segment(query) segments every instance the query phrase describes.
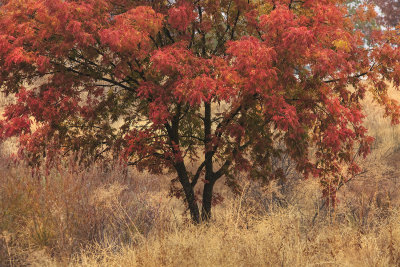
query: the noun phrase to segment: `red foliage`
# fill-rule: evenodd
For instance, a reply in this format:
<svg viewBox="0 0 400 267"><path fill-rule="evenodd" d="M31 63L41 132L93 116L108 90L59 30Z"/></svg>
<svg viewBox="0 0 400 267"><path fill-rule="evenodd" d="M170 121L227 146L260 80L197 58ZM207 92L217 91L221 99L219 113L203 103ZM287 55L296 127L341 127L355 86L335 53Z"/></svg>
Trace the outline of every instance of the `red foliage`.
<svg viewBox="0 0 400 267"><path fill-rule="evenodd" d="M185 31L190 24L194 21L196 17L196 13L194 11L195 7L193 5L190 1L178 1L177 6L178 7L173 7L169 9L168 14L168 22L173 28L181 31Z"/></svg>

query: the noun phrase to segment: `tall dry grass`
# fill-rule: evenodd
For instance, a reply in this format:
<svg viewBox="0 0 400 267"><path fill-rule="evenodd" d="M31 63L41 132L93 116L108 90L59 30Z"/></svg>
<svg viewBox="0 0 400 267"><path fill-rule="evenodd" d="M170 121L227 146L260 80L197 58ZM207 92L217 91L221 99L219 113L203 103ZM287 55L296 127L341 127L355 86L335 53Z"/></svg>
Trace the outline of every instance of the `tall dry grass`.
<svg viewBox="0 0 400 267"><path fill-rule="evenodd" d="M359 188L345 188L348 199L342 198L335 213L330 216L320 211L321 197L317 181L298 181L286 196L277 184L262 187L244 182L243 191L237 196L226 199L222 205L216 207L214 219L208 225L194 226L190 224L184 208L180 203L167 198L167 184L170 177L131 173L123 167L98 166L87 170L77 168L72 159L52 171L49 175L32 176L26 167L2 160L0 171L0 266L226 266L398 266L400 262L400 212L397 201L387 206L379 206L373 196L368 213L362 210L365 206L362 201L367 197L356 193Z"/></svg>
<svg viewBox="0 0 400 267"><path fill-rule="evenodd" d="M75 259L72 265L81 266L399 266L399 253L400 231L397 224L399 217L395 215L371 231L363 231L346 223L309 225L304 222L303 214L294 208L290 208L276 211L261 219L253 221L249 226L245 212L238 216L237 211L233 209L211 225L199 227L188 226L163 235L154 237L144 242L139 246L124 246L117 252L102 250L98 252L87 252Z"/></svg>
<svg viewBox="0 0 400 267"><path fill-rule="evenodd" d="M110 166L99 164L93 166L88 169L81 169L75 165L75 158L72 157L47 173L43 170L32 173L28 167L3 158L0 162L0 266L8 265L17 266L28 264L32 260L32 256L39 252L49 256L61 262L65 262L73 255L94 244L100 244L109 245L109 243L134 245L147 236L158 227L163 220L168 221L164 202L169 200L160 193L166 190L164 184L159 177L136 173L130 174L126 168L117 164Z"/></svg>

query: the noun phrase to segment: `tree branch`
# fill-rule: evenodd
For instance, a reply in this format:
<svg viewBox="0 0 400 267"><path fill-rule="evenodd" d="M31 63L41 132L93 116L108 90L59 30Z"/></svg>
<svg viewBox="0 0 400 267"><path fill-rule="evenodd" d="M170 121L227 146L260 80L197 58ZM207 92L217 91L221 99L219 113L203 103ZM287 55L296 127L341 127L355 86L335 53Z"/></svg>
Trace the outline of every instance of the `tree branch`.
<svg viewBox="0 0 400 267"><path fill-rule="evenodd" d="M193 175L193 179L191 183L192 187L194 187L196 185L199 178L203 169L204 169L205 165L205 161L204 160L198 168L194 176Z"/></svg>

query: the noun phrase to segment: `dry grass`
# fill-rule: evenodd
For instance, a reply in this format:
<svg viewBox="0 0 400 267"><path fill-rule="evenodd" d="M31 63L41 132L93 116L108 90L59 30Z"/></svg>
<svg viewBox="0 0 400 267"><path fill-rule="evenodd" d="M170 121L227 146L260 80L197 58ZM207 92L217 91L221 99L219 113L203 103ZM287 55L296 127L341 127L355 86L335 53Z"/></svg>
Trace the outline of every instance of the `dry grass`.
<svg viewBox="0 0 400 267"><path fill-rule="evenodd" d="M73 157L60 162L49 174L39 170L34 176L24 164L15 164L4 155L0 161L0 266L254 266L400 266L400 186L399 182L400 126L391 126L388 120L381 118L382 110L366 100L365 106L368 114L366 124L376 141L372 154L365 160L359 160L365 171L341 188L338 207L333 214L327 214L321 207L321 192L317 181L296 179L283 188L273 183L266 187L243 181L243 192L237 196L229 194L223 203L215 208L213 221L206 225L194 226L188 223L188 216L181 202L167 197L170 175L158 176L137 173L122 166L99 164L87 169L80 169ZM10 143L3 147L3 153L7 154L14 149ZM220 183L217 190L225 190Z"/></svg>
<svg viewBox="0 0 400 267"><path fill-rule="evenodd" d="M78 266L220 266L367 266L399 266L399 256L400 230L396 224L399 218L394 215L385 225L381 225L372 231L362 232L358 229L346 224L333 224L305 225L302 216L296 209L290 208L276 211L263 219L252 222L250 227L243 227L243 217L238 218L233 210L228 217L220 218L210 226L195 227L191 226L146 241L138 247L124 246L118 253L111 253L106 250L99 253L92 253L81 255L74 264Z"/></svg>
<svg viewBox="0 0 400 267"><path fill-rule="evenodd" d="M81 170L73 164L76 159L72 158L65 162L60 162L59 166L46 175L44 171L32 174L26 166L16 165L7 160L2 160L0 168L0 266L7 265L17 266L29 263L38 251L61 261L66 260L83 249L95 243L100 244L106 244L111 239L116 244L135 244L145 237L158 226L166 224L167 220L165 210L167 198L161 196L160 192L166 191L162 182L157 176L151 176L144 174L129 174L124 166L113 165L112 170L108 166L96 165L89 169Z"/></svg>
<svg viewBox="0 0 400 267"><path fill-rule="evenodd" d="M46 177L33 178L24 166L9 166L3 161L0 177L0 230L1 248L0 265L18 266L22 265L45 266L285 266L398 266L400 262L400 213L396 202L389 207L370 204L368 214L362 201L366 196L356 194L351 187L345 188L349 198L341 201L336 213L331 216L321 213L314 221L314 215L319 211L320 191L316 181L299 181L290 191L290 196L282 195L275 184L265 188L246 186L241 195L235 198L229 198L220 206L216 207L214 220L208 225L196 226L190 225L180 203L166 198L168 177L133 174L126 173L126 169L122 167L111 170L100 166L89 170L76 170L71 163L59 168ZM285 199L285 206L275 199L278 193L280 199Z"/></svg>

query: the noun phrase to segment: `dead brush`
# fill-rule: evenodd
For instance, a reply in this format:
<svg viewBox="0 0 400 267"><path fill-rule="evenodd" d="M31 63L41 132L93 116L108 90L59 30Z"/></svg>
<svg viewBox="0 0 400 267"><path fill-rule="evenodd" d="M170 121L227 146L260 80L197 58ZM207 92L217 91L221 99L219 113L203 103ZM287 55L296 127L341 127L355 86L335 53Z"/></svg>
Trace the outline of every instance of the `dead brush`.
<svg viewBox="0 0 400 267"><path fill-rule="evenodd" d="M162 208L161 204L153 201L149 195L153 189L157 191L157 180L145 175L127 171L126 167L116 164L109 168L96 163L89 168L78 168L72 165L72 160L60 161L56 168L52 168L46 175L43 170L38 172L33 176L28 167L21 164L15 164L3 159L0 168L0 233L3 233L0 239L0 265L22 264L33 251L44 249L48 255L61 259L67 259L72 255L90 244L96 243L100 244L106 240L118 244L135 244L152 231L155 222L161 218Z"/></svg>
<svg viewBox="0 0 400 267"><path fill-rule="evenodd" d="M369 130L369 134L375 138L371 154L365 159L357 159L362 169L362 173L344 185L339 192L339 197L340 201L336 215L338 220L346 221L357 227L366 228L373 228L385 222L400 205L400 192L399 149L400 125L391 125L390 120L383 118L383 110L369 99L364 102L367 115L366 119L364 123ZM392 90L391 94L399 98L399 93Z"/></svg>

